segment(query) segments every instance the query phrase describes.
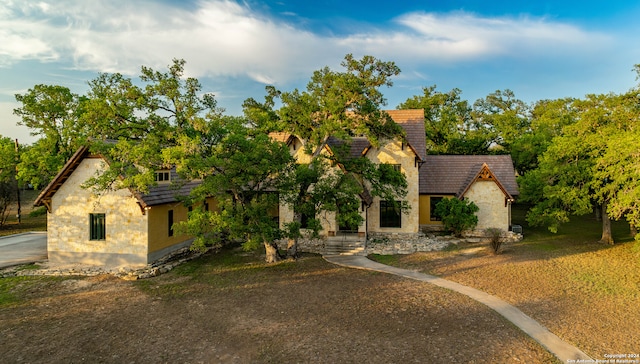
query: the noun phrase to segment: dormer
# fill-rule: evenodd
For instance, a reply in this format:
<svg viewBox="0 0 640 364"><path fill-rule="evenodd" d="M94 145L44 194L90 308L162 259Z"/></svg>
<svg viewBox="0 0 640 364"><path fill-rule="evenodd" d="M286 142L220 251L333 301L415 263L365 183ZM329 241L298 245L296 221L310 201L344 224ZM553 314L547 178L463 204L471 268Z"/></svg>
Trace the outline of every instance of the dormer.
<svg viewBox="0 0 640 364"><path fill-rule="evenodd" d="M159 184L166 184L170 183L171 179L171 174L170 170L159 170L155 172L155 181Z"/></svg>

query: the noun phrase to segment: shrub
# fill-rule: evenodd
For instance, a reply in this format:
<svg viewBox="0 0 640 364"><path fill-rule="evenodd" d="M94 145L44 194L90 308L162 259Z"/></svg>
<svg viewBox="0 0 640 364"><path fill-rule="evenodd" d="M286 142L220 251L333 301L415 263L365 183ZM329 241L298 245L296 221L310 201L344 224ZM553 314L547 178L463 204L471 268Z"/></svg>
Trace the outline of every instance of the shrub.
<svg viewBox="0 0 640 364"><path fill-rule="evenodd" d="M32 210L32 211L27 215L32 218L44 215L46 215L47 212L46 207L42 206Z"/></svg>
<svg viewBox="0 0 640 364"><path fill-rule="evenodd" d="M503 232L502 229L496 228L488 228L484 230L485 234L489 239L490 246L494 253L495 254L500 254L501 250L501 247L503 242L501 238Z"/></svg>
<svg viewBox="0 0 640 364"><path fill-rule="evenodd" d="M442 221L445 229L452 231L454 235L459 236L461 235L463 231L475 228L478 222L478 217L474 214L480 209L473 202L466 200L460 200L456 198L445 198L435 205L435 213Z"/></svg>

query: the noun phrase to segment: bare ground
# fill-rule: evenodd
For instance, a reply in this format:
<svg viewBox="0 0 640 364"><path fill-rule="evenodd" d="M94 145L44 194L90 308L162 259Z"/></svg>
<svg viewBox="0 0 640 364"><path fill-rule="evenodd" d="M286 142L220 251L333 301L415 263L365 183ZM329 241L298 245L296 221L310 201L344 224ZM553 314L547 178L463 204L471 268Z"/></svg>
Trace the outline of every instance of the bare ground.
<svg viewBox="0 0 640 364"><path fill-rule="evenodd" d="M224 253L208 254L159 277L135 282L121 280L108 275L60 279L42 278L11 278L3 287L18 301L0 306L0 357L4 363L175 363L274 363L293 362L316 363L537 363L556 362L554 357L496 313L471 299L431 285L383 274L336 267L315 256L307 256L298 262L264 265L257 256ZM544 300L528 300L531 306L544 306Z"/></svg>
<svg viewBox="0 0 640 364"><path fill-rule="evenodd" d="M456 251L423 253L396 257L392 264L435 275L476 288L501 298L517 307L566 341L574 345L595 359L606 360L608 355L623 354L622 358L640 360L640 254L632 242L609 246L587 241L565 239L536 242L520 242L506 247L502 255L494 255L483 245L465 245Z"/></svg>

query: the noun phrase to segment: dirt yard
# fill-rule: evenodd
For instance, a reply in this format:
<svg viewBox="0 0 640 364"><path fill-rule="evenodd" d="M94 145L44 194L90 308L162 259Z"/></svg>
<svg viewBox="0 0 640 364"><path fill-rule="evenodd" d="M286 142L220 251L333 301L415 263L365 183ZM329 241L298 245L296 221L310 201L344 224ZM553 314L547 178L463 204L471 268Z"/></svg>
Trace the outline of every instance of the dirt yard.
<svg viewBox="0 0 640 364"><path fill-rule="evenodd" d="M593 241L575 240L560 236L556 239L529 240L506 247L503 254L494 255L483 245L467 245L445 252L434 252L392 257L387 263L435 275L476 288L501 298L517 307L566 341L576 346L595 359L606 360L608 355L623 354L623 358L640 360L640 253L631 241L613 246L606 246Z"/></svg>
<svg viewBox="0 0 640 364"><path fill-rule="evenodd" d="M463 296L426 284L383 274L336 267L315 256L307 256L297 262L265 266L257 256L239 253L224 252L205 256L177 268L165 275L141 281L124 281L111 276L48 278L0 278L0 357L3 363L274 363L294 362L315 363L539 363L556 362L554 357L493 311Z"/></svg>

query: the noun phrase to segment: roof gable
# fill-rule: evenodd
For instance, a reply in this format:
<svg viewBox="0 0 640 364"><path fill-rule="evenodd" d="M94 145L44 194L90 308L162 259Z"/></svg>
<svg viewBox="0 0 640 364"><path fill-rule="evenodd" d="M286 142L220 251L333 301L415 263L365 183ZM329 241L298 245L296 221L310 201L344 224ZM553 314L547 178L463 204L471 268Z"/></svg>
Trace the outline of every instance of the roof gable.
<svg viewBox="0 0 640 364"><path fill-rule="evenodd" d="M405 130L407 142L417 156L423 161L426 159L426 140L424 116L424 109L408 109L406 110L388 110L386 111L396 123L400 125Z"/></svg>
<svg viewBox="0 0 640 364"><path fill-rule="evenodd" d="M425 135L424 112L422 109L410 109L406 110L385 110L396 123L402 127L406 134L406 140L410 148L417 157L423 162L426 157L426 144ZM352 158L365 155L371 146L370 142L364 137L352 137L350 144L350 149L347 155ZM272 132L268 134L272 140L278 141L289 144L294 136L285 132ZM325 146L333 149L346 143L332 136L326 140Z"/></svg>
<svg viewBox="0 0 640 364"><path fill-rule="evenodd" d="M428 155L425 162L420 170L420 194L441 195L451 195L462 196L469 186L479 178L483 172L488 170L509 196L515 196L519 195L512 159L510 155Z"/></svg>
<svg viewBox="0 0 640 364"><path fill-rule="evenodd" d="M145 194L129 189L136 198L142 209L153 206L169 203L173 203L178 202L177 196L185 196L189 194L192 189L201 183L200 181L192 181L181 184L162 184L155 186L149 188L149 192ZM51 212L51 200L53 196L67 180L85 158L100 158L108 162L104 156L97 154L92 154L87 147L81 147L74 154L49 184L43 190L34 202L34 206L44 206ZM173 168L171 180L179 180L177 173Z"/></svg>
<svg viewBox="0 0 640 364"><path fill-rule="evenodd" d="M457 196L460 198L466 195L466 194L473 184L478 181L487 181L494 182L507 198L511 199L513 198L509 192L505 188L500 181L490 169L486 163L483 163L481 168L472 179Z"/></svg>

